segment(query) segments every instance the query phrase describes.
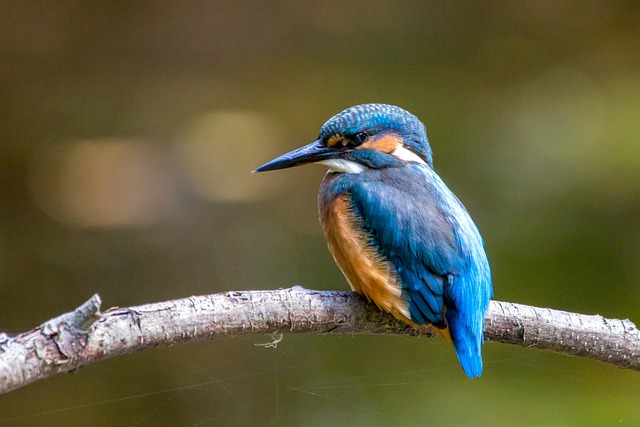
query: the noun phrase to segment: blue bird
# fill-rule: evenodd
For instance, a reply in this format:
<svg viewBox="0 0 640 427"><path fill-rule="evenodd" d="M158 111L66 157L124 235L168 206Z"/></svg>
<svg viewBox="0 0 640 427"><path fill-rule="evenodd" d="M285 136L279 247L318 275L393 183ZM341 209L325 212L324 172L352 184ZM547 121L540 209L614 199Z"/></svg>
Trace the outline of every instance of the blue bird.
<svg viewBox="0 0 640 427"><path fill-rule="evenodd" d="M322 127L317 141L285 154L257 168L255 172L276 170L312 163L319 163L330 168L321 184L318 197L320 220L332 255L353 290L362 294L380 308L411 325L432 325L437 332L453 345L465 373L471 378L482 375L483 366L481 352L483 341L484 317L493 296L490 269L480 233L464 207L433 169L432 153L425 127L419 119L404 109L387 104L363 104L346 109L328 120Z"/></svg>

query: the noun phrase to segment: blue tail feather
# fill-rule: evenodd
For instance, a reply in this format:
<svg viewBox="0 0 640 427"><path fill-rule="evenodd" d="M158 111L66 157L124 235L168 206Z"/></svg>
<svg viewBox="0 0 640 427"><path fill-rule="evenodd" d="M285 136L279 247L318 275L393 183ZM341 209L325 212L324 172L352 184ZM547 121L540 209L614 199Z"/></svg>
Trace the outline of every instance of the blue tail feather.
<svg viewBox="0 0 640 427"><path fill-rule="evenodd" d="M477 333L473 333L463 319L460 312L453 308L447 310L446 316L453 344L459 360L466 374L470 378L481 376L483 368L482 355L482 344L483 340L482 331L480 331L480 337L476 337Z"/></svg>

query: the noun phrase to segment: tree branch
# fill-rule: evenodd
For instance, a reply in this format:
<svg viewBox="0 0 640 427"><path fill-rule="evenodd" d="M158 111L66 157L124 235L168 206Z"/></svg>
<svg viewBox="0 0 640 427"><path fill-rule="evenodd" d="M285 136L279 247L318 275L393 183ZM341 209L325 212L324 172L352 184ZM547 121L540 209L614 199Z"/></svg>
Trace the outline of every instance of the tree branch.
<svg viewBox="0 0 640 427"><path fill-rule="evenodd" d="M127 308L112 308L100 314L100 296L95 295L74 311L50 320L30 331L12 336L0 333L0 394L61 372L67 372L100 360L149 348L172 346L176 344L225 336L274 333L401 334L431 336L433 332L428 327L415 329L379 310L354 293L310 290L297 286L292 288L272 291L232 292L200 296ZM485 338L489 341L546 349L565 354L592 358L624 368L640 371L640 332L630 320L607 319L596 315L584 315L493 300L486 317Z"/></svg>

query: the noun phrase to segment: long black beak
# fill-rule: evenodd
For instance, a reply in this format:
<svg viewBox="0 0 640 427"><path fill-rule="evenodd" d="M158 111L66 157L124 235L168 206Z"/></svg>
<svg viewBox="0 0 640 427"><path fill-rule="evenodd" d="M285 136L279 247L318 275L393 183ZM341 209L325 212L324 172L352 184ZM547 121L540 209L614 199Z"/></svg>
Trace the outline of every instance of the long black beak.
<svg viewBox="0 0 640 427"><path fill-rule="evenodd" d="M262 172L288 168L335 158L337 158L340 152L336 149L328 148L323 144L321 140L317 140L307 145L289 152L255 169L253 172Z"/></svg>

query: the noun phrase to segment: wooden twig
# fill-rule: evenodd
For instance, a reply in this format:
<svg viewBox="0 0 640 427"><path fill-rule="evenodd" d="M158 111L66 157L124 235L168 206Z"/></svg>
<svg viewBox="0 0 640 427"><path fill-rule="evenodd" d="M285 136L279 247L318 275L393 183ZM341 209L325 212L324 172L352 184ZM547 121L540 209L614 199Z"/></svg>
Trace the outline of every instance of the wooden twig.
<svg viewBox="0 0 640 427"><path fill-rule="evenodd" d="M0 394L59 373L71 371L100 360L149 348L172 346L176 344L225 336L278 333L402 334L432 336L431 328L414 329L379 310L354 293L308 290L298 286L282 290L232 292L201 296L126 308L112 308L100 314L100 297L96 294L74 311L50 320L30 331L15 335L0 334ZM630 320L607 319L600 316L578 314L493 300L486 317L485 338L489 341L546 349L561 353L591 358L621 367L640 371L640 332Z"/></svg>

